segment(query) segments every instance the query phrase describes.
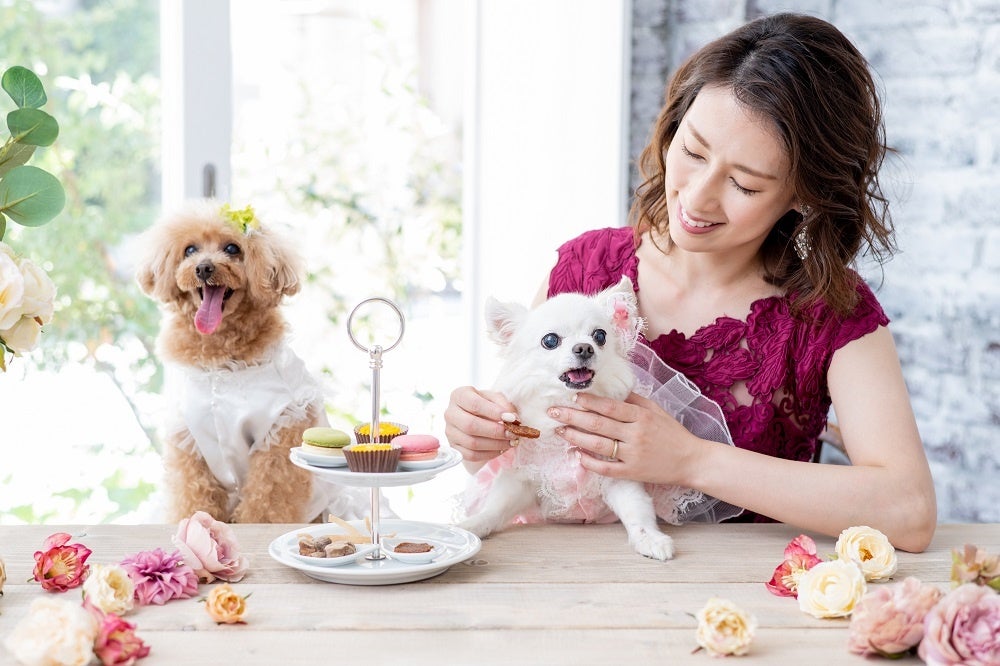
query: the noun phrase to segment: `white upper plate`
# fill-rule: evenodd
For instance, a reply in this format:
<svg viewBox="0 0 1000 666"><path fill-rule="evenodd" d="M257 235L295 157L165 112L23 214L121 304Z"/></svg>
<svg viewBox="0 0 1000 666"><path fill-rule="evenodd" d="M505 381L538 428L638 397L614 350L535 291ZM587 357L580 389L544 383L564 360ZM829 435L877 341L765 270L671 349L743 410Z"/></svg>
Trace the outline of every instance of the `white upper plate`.
<svg viewBox="0 0 1000 666"><path fill-rule="evenodd" d="M326 468L313 465L300 456L298 448L292 448L289 455L293 464L308 470L327 481L347 486L378 487L406 486L429 480L444 471L460 463L462 459L461 455L453 449L446 449L439 455L439 459L444 458L437 466L417 470L399 471L392 473L370 473L352 472L347 468Z"/></svg>
<svg viewBox="0 0 1000 666"><path fill-rule="evenodd" d="M344 529L332 523L311 525L285 533L272 541L268 549L269 555L278 562L295 569L312 578L326 582L356 585L383 585L404 583L422 580L444 573L447 569L476 555L481 547L481 540L470 532L454 526L394 519L382 519L380 523L380 534L390 538L404 538L411 541L435 542L443 547L443 552L429 563L418 564L406 563L386 557L378 560L370 560L364 557L342 566L329 567L317 566L292 557L290 551L292 544L297 544L299 534L306 533L316 535L344 533ZM361 531L366 530L363 521L350 521L351 525Z"/></svg>
<svg viewBox="0 0 1000 666"><path fill-rule="evenodd" d="M322 467L343 467L347 465L347 461L345 455L330 455L320 454L308 451L300 447L295 447L290 450L295 452L302 460L311 465Z"/></svg>

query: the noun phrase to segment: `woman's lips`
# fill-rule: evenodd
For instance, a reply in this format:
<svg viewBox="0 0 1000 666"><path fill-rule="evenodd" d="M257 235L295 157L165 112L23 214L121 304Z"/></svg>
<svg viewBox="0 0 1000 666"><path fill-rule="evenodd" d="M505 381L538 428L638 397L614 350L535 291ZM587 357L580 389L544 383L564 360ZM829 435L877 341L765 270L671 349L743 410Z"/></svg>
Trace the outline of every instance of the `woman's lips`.
<svg viewBox="0 0 1000 666"><path fill-rule="evenodd" d="M722 224L707 221L694 219L688 216L684 208L678 203L678 219L683 229L687 232L693 234L703 234L708 233L713 229Z"/></svg>

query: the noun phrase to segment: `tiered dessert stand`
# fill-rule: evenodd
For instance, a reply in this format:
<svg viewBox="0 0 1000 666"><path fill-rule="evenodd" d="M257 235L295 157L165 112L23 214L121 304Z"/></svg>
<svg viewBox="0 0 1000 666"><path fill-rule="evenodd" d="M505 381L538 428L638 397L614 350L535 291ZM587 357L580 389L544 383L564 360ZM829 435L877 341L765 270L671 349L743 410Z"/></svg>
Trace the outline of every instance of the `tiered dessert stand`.
<svg viewBox="0 0 1000 666"><path fill-rule="evenodd" d="M292 463L309 471L322 480L345 486L370 488L370 527L361 520L348 523L357 531L370 532L371 546L359 546L356 555L330 560L298 556L298 540L301 535L309 534L315 537L348 532L345 528L332 523L316 524L284 534L270 543L269 554L276 560L321 581L359 585L382 585L418 581L441 574L453 565L474 556L480 550L480 539L466 530L453 526L406 520L382 519L380 506L381 488L412 485L430 480L461 462L461 456L453 449L443 449L435 460L400 464L401 471L390 473L362 473L350 471L342 458L322 460L308 456L294 448L290 454ZM369 355L369 365L372 370L371 392L372 396L371 433L378 434L380 421L380 374L383 354L395 348L402 339L405 326L403 313L392 301L377 297L364 300L353 309L348 319L348 332L354 345ZM380 303L390 307L399 319L399 332L396 340L386 348L379 345L365 346L359 342L353 327L354 317L363 307L373 303ZM383 541L383 531L396 540L402 539L432 544L434 548L431 561L415 562L396 555Z"/></svg>

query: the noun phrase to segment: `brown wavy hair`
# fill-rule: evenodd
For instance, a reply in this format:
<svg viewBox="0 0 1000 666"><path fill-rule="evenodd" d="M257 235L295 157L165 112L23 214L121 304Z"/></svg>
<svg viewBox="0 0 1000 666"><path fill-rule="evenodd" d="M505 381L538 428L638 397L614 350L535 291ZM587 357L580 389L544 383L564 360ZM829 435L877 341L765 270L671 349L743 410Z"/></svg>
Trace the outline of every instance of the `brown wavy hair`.
<svg viewBox="0 0 1000 666"><path fill-rule="evenodd" d="M849 314L857 301L857 275L851 268L862 250L882 264L895 250L892 221L877 177L887 151L878 91L865 58L837 28L820 18L783 13L759 18L704 46L680 65L667 84L665 100L650 141L638 159L642 180L632 205L630 222L638 235L652 228L665 236L669 222L664 186L665 152L676 133L681 120L702 88L715 85L731 90L737 100L754 115L770 120L789 155L794 189L801 202L813 210L806 219L794 210L780 218L761 247L766 280L788 293L794 313L822 300L838 314ZM793 249L793 239L804 228L812 248L805 260L800 260Z"/></svg>

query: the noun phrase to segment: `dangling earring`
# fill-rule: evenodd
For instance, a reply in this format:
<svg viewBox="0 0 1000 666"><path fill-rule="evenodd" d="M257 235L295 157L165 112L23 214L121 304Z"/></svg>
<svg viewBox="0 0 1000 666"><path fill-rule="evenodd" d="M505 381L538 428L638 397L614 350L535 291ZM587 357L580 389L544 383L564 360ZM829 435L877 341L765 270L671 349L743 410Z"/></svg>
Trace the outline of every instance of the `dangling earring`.
<svg viewBox="0 0 1000 666"><path fill-rule="evenodd" d="M811 207L807 205L802 205L801 212L804 224L800 230L795 236L793 242L794 251L801 261L805 261L812 249L812 244L807 232L808 228L805 222L810 215L812 211Z"/></svg>

